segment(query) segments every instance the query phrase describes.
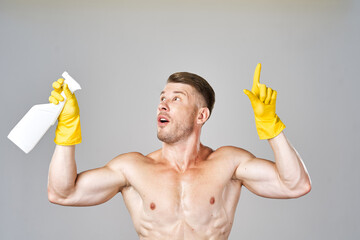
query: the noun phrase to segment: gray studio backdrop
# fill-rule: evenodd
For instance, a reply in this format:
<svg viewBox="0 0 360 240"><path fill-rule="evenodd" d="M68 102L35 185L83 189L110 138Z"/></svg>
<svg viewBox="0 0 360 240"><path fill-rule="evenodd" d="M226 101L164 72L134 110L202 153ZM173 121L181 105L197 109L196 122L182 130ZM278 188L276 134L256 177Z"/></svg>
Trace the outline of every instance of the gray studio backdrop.
<svg viewBox="0 0 360 240"><path fill-rule="evenodd" d="M244 189L240 199L230 239L359 239L359 136L359 49L360 1L329 0L313 1L264 0L260 1L158 1L9 1L0 0L0 77L1 81L0 156L0 239L60 240L67 239L138 239L120 193L105 204L93 207L64 207L50 204L47 199L47 177L49 164L54 150L54 127L50 129L33 151L26 155L6 138L8 133L33 104L47 103L52 84L66 69L81 85L83 89L76 94L80 105L83 142L76 147L76 158L79 172L102 166L120 153L136 151L146 154L162 146L156 137L156 109L161 91L168 76L176 71L188 71L196 73L207 79L215 89L217 98L213 114L203 130L202 142L215 149L223 145L233 145L247 149L258 157L274 160L272 151L266 140L260 141L257 136L252 109L249 100L242 90L251 87L254 70L257 62L263 63L261 81L278 91L277 113L286 125L285 134L301 155L312 177L313 189L307 196L291 200L276 200L261 198Z"/></svg>

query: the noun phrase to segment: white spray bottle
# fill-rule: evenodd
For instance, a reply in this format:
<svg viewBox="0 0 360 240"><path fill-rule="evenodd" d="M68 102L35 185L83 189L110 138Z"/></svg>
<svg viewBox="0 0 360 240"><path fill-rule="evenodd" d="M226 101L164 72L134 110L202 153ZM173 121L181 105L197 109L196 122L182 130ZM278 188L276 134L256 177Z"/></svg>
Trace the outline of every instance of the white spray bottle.
<svg viewBox="0 0 360 240"><path fill-rule="evenodd" d="M8 136L8 138L26 153L29 153L35 146L51 126L55 123L63 108L66 101L66 97L63 91L61 94L65 100L56 105L51 103L34 105L25 115L11 131ZM65 71L62 75L64 79L64 83L68 84L69 90L73 93L77 90L81 89L80 85Z"/></svg>

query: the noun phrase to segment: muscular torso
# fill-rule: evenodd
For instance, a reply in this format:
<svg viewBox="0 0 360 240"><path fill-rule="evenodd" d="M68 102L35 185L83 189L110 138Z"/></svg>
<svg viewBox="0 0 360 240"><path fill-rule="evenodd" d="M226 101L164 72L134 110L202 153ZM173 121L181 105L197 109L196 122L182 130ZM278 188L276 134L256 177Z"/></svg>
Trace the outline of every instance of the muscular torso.
<svg viewBox="0 0 360 240"><path fill-rule="evenodd" d="M132 218L135 228L141 239L227 239L232 226L235 211L240 195L241 183L233 178L236 165L230 160L222 157L221 153L208 150L208 154L202 159L191 166L183 172L178 171L165 162L160 161L160 150L146 156L139 155L135 158L124 166L124 173L128 182L128 186L122 189L123 198Z"/></svg>

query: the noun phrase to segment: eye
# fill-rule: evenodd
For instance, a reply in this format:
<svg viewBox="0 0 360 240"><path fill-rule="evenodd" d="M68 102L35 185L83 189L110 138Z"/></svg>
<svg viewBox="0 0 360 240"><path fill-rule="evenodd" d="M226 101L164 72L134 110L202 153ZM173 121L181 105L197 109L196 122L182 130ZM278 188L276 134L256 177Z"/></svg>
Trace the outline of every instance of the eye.
<svg viewBox="0 0 360 240"><path fill-rule="evenodd" d="M182 100L178 97L174 97L174 101L179 101Z"/></svg>
<svg viewBox="0 0 360 240"><path fill-rule="evenodd" d="M165 99L165 97L161 97L160 100L160 101L164 101Z"/></svg>

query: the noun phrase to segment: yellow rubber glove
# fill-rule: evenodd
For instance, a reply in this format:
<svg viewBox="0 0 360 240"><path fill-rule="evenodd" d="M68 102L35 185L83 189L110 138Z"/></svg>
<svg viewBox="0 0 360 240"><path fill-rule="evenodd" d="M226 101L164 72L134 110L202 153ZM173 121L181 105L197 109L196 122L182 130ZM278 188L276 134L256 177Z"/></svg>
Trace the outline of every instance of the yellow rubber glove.
<svg viewBox="0 0 360 240"><path fill-rule="evenodd" d="M281 121L277 114L275 113L277 92L264 84L260 84L259 80L260 78L261 64L259 63L256 68L254 75L253 84L251 91L244 89L244 93L248 96L252 105L254 112L257 131L260 139L268 139L273 138L279 134L286 127Z"/></svg>
<svg viewBox="0 0 360 240"><path fill-rule="evenodd" d="M60 101L64 101L63 95L62 97L60 92L64 91L66 97L66 101L63 109L58 118L58 123L57 128L55 132L55 137L54 142L58 145L73 145L81 143L82 139L81 134L80 117L79 113L80 113L77 100L75 96L69 89L67 84L61 85L64 83L64 79L61 78L56 81L52 85L54 89L51 93L51 95L49 98L50 103L57 105Z"/></svg>

